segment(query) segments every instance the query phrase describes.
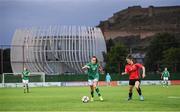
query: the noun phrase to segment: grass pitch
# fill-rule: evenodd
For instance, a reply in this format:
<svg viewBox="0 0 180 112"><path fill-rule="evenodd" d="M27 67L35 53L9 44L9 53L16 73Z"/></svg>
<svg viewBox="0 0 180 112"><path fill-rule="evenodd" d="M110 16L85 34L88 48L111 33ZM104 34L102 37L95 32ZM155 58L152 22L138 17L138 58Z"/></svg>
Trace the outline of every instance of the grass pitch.
<svg viewBox="0 0 180 112"><path fill-rule="evenodd" d="M95 97L95 101L94 102L82 103L81 98L83 96L90 96L89 89L89 87L48 87L34 88L30 88L30 93L23 94L23 88L1 88L0 91L0 111L56 111L180 111L180 86L169 86L169 88L164 87L160 86L142 86L142 91L145 98L145 101L139 101L139 98L137 93L134 88L133 100L129 101L127 101L128 91L128 86L120 86L116 87L100 87L100 90L104 100L103 102L99 101L99 99L96 94Z"/></svg>

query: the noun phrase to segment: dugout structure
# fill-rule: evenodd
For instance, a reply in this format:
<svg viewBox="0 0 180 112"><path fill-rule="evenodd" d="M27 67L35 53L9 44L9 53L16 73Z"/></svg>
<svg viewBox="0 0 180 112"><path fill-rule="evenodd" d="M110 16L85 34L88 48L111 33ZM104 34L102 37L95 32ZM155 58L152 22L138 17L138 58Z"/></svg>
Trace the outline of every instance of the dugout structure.
<svg viewBox="0 0 180 112"><path fill-rule="evenodd" d="M24 66L30 70L32 72L43 72L46 74L53 74L74 73L81 73L83 72L81 68L83 65L90 61L90 58L95 55L99 60L100 63L103 63L103 54L106 53L106 47L104 38L100 28L93 27L77 26L60 26L56 25L58 26L40 27L27 28L21 29L17 29L14 34L12 41L11 50L11 63L12 69L14 73L17 73L22 71Z"/></svg>

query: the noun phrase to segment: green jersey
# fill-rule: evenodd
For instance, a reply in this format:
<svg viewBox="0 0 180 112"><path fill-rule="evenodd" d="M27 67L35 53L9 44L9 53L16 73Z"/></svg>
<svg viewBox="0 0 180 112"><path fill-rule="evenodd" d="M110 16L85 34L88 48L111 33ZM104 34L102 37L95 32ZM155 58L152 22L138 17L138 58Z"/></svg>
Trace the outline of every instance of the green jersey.
<svg viewBox="0 0 180 112"><path fill-rule="evenodd" d="M23 77L21 78L24 80L29 80L29 78L30 72L28 70L24 70L22 73Z"/></svg>
<svg viewBox="0 0 180 112"><path fill-rule="evenodd" d="M165 77L169 77L169 72L167 71L163 71L162 76Z"/></svg>
<svg viewBox="0 0 180 112"><path fill-rule="evenodd" d="M97 64L87 63L89 64L85 64L90 67L87 72L88 76L88 79L91 80L95 79L99 79L99 64Z"/></svg>

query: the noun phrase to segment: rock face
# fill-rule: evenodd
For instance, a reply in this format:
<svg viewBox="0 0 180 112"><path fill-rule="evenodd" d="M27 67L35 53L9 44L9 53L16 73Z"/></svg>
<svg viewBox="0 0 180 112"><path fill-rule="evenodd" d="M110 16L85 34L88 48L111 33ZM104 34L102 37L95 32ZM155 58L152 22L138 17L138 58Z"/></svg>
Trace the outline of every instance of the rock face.
<svg viewBox="0 0 180 112"><path fill-rule="evenodd" d="M180 33L180 6L174 6L160 7L156 7L150 6L147 8L143 8L140 6L134 6L132 7L128 7L128 8L113 14L113 16L104 21L101 21L98 27L100 27L104 35L105 39L106 40L118 38L123 37L137 37L137 36L141 39L142 39L153 36L154 34L163 32L176 33Z"/></svg>

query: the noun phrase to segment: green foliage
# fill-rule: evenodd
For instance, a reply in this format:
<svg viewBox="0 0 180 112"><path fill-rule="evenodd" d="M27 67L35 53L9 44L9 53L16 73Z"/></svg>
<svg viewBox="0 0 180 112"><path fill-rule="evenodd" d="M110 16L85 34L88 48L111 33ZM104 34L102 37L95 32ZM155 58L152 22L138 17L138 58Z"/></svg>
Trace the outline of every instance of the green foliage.
<svg viewBox="0 0 180 112"><path fill-rule="evenodd" d="M106 72L113 73L118 73L119 71L119 67L120 65L123 66L125 65L125 57L127 56L128 52L128 50L123 44L119 43L117 44L111 48L111 50L107 53L106 58L106 69L105 67Z"/></svg>
<svg viewBox="0 0 180 112"><path fill-rule="evenodd" d="M180 48L171 48L163 52L163 58L164 56L163 62L166 63L175 63L180 62Z"/></svg>
<svg viewBox="0 0 180 112"><path fill-rule="evenodd" d="M145 64L149 71L150 69L151 71L156 69L156 66L155 65L159 64L157 63L162 63L163 58L165 58L164 56L164 52L169 49L171 49L179 47L178 42L175 37L174 35L167 33L160 33L162 34L157 34L151 42L148 48L147 47L147 51L145 59Z"/></svg>
<svg viewBox="0 0 180 112"><path fill-rule="evenodd" d="M170 65L175 64L178 71L180 71L179 67L180 69L180 48L171 48L163 52L163 60L162 61L167 67L173 69L171 67L173 66L167 66Z"/></svg>
<svg viewBox="0 0 180 112"><path fill-rule="evenodd" d="M109 39L106 43L107 49L107 51L108 53L115 44L112 39Z"/></svg>

